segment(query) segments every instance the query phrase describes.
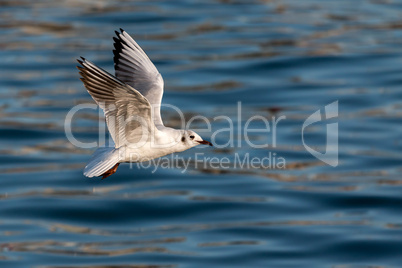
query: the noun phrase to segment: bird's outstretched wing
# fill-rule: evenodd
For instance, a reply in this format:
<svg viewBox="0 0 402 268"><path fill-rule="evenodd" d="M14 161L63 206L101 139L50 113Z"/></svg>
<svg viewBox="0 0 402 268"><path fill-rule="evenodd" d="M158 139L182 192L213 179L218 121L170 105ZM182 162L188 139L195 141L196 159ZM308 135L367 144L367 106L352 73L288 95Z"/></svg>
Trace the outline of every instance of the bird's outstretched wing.
<svg viewBox="0 0 402 268"><path fill-rule="evenodd" d="M151 106L147 99L138 91L102 69L98 67L86 59L82 58L82 60L76 60L82 65L76 67L80 70L81 80L89 93L99 106L104 112L109 131L115 143L116 148L129 144L138 144L138 146L150 140L151 136L155 134L156 129L154 123L151 119Z"/></svg>
<svg viewBox="0 0 402 268"><path fill-rule="evenodd" d="M150 103L153 109L153 119L156 125L163 125L160 113L160 107L163 94L164 80L154 65L143 50L141 48L124 30L120 29L122 33L116 32L117 38L114 36L114 64L116 77L122 81L130 85L141 93Z"/></svg>

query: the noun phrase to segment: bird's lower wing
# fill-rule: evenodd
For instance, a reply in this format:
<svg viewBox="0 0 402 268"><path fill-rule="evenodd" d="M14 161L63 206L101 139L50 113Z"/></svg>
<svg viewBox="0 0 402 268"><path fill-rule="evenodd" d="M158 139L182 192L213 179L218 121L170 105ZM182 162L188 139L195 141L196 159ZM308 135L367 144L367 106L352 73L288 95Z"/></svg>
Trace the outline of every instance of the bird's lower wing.
<svg viewBox="0 0 402 268"><path fill-rule="evenodd" d="M89 93L99 106L104 112L109 131L115 143L116 148L129 144L137 144L138 146L150 140L156 129L152 119L152 111L151 106L147 99L139 92L133 88L102 69L98 67L86 59L82 58L82 60L78 60L81 66L76 66L80 70L81 80Z"/></svg>

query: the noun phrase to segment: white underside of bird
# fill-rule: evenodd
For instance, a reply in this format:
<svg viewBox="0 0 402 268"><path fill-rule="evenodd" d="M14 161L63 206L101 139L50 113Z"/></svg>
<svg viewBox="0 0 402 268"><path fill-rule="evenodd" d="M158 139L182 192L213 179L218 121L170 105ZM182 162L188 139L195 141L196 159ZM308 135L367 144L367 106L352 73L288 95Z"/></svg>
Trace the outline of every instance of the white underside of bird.
<svg viewBox="0 0 402 268"><path fill-rule="evenodd" d="M169 154L186 150L201 144L213 145L209 142L204 140L194 131L165 127L160 114L160 110L164 84L162 77L152 62L140 47L123 29L120 33L116 32L117 37L114 37L114 57L115 77L84 58L77 61L82 65L77 67L80 71L81 79L90 95L104 112L108 129L114 143L114 147L99 147L95 152L84 170L84 175L88 177L102 176L104 178L116 172L118 165L125 162L143 162Z"/></svg>

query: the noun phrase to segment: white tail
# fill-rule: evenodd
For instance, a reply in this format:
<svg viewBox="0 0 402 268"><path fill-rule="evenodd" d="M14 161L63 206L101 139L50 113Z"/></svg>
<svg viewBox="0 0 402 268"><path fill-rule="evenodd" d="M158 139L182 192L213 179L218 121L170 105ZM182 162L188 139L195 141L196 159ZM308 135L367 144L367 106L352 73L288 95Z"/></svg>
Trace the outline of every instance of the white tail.
<svg viewBox="0 0 402 268"><path fill-rule="evenodd" d="M119 149L117 149L113 147L101 147L96 150L93 155L91 159L87 165L84 170L84 175L88 177L93 177L100 176L113 167L118 163L119 163Z"/></svg>

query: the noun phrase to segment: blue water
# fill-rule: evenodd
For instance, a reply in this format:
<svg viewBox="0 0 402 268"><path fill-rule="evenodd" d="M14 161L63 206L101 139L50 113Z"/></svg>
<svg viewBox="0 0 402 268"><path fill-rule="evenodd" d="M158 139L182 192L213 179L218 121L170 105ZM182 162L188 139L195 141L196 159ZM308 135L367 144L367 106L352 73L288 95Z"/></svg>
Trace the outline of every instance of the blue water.
<svg viewBox="0 0 402 268"><path fill-rule="evenodd" d="M22 0L0 2L0 267L270 267L400 267L402 263L402 142L402 1L345 1L236 1L35 1ZM191 162L186 169L182 162L165 169L151 163L141 166L122 164L114 175L105 180L84 178L82 170L94 149L76 148L66 137L64 124L67 113L78 104L93 104L92 100L79 80L75 59L84 56L109 71L113 71L112 36L119 27L129 32L146 51L164 78L165 84L164 103L180 107L187 118L200 114L211 120L211 130L199 132L206 139L220 145L233 140L233 146L208 148L198 147L176 155ZM325 151L326 123L339 123L339 164L333 167L312 156L303 146L301 135L302 123L316 111L338 100L338 116L305 128L305 142L320 153ZM73 133L78 140L85 142L97 141L103 122L97 110L88 109L78 112L73 121ZM275 147L272 132L250 132L249 139L254 144L270 144L258 150L249 145L237 131L253 114L269 119L285 116L278 124ZM275 159L284 158L287 168L234 166L237 157L263 158L275 154ZM194 161L197 153L206 158L228 158L230 168L215 167ZM178 114L166 107L163 114L166 125L179 127ZM223 132L211 137L217 130L230 127L227 120L213 120L217 116L226 116L234 122L235 133ZM261 129L265 127L262 120L254 120L249 128ZM203 121L196 121L192 127L205 128ZM241 119L238 115L238 104L242 107Z"/></svg>

